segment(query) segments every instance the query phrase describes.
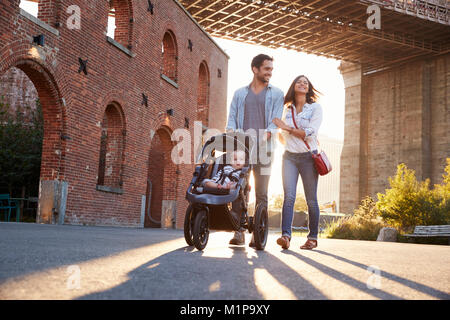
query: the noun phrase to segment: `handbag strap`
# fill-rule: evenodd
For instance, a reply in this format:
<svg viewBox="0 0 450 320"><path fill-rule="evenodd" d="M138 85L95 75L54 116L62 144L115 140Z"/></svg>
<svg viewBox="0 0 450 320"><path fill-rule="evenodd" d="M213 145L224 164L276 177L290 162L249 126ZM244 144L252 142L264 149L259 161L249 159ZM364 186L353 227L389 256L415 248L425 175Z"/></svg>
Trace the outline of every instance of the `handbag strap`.
<svg viewBox="0 0 450 320"><path fill-rule="evenodd" d="M294 107L293 105L289 106L291 107L292 117L293 123L296 129L299 129L296 123L294 111ZM311 149L309 145L306 141L306 139L303 139L303 141L309 150L310 152L311 150Z"/></svg>

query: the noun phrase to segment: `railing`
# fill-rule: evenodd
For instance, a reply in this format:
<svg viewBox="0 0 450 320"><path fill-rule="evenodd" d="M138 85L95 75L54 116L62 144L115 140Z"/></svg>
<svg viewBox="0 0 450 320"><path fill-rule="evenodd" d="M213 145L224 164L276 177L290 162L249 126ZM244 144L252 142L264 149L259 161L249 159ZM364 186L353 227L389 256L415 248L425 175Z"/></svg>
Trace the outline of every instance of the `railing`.
<svg viewBox="0 0 450 320"><path fill-rule="evenodd" d="M368 3L376 4L386 9L391 10L418 17L424 19L436 22L447 25L450 25L449 9L450 5L447 0L361 0L361 2Z"/></svg>

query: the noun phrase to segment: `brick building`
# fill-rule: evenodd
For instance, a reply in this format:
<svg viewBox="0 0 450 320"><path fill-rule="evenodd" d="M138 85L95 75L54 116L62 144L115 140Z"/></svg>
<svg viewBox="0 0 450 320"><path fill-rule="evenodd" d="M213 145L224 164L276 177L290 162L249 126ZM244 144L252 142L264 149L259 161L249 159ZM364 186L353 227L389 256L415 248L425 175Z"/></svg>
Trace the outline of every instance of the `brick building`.
<svg viewBox="0 0 450 320"><path fill-rule="evenodd" d="M192 176L193 164L175 164L170 160L174 144L171 133L178 128L185 128L194 134L194 121L201 120L205 126L224 130L227 111L226 101L228 57L191 17L176 0L152 1L128 0L65 1L39 0L37 18L20 8L21 0L0 1L0 58L1 94L13 100L19 96L34 100L36 96L16 86L27 87L26 81L32 81L41 102L44 119L44 132L39 199L38 222L94 225L147 226L162 226L182 228L184 214L187 204L184 198L187 185ZM108 23L112 18L115 26L113 37L106 36Z"/></svg>

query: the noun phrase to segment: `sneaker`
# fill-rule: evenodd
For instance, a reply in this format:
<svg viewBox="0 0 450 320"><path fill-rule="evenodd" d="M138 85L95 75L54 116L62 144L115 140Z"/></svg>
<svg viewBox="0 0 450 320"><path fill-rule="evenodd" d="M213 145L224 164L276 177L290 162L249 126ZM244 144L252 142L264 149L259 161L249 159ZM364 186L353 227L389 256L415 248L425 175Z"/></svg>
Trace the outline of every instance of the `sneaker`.
<svg viewBox="0 0 450 320"><path fill-rule="evenodd" d="M281 236L281 237L277 239L277 244L281 246L284 249L288 249L290 245L290 240L288 236Z"/></svg>
<svg viewBox="0 0 450 320"><path fill-rule="evenodd" d="M234 236L229 242L229 244L236 245L241 245L245 244L245 236L244 232L239 231L235 231Z"/></svg>

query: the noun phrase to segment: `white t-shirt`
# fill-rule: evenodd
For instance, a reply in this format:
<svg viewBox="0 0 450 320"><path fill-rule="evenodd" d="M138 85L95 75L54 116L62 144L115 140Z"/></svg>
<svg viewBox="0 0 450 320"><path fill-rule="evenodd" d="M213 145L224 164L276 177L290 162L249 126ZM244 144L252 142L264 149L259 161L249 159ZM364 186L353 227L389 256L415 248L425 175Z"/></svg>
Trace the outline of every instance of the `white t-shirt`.
<svg viewBox="0 0 450 320"><path fill-rule="evenodd" d="M292 105L284 108L282 120L290 127L295 128L293 121L291 108L293 108L297 127L305 132L306 136L305 138L311 149L311 151L319 149L317 139L318 133L322 120L322 108L320 104L316 103L308 104L307 102L303 107L303 111L297 114L296 107ZM286 143L284 148L288 151L294 153L301 153L309 151L302 139L290 134L286 130L281 130L281 133Z"/></svg>

